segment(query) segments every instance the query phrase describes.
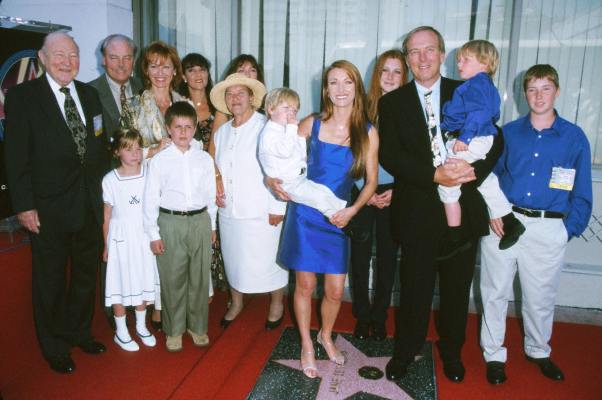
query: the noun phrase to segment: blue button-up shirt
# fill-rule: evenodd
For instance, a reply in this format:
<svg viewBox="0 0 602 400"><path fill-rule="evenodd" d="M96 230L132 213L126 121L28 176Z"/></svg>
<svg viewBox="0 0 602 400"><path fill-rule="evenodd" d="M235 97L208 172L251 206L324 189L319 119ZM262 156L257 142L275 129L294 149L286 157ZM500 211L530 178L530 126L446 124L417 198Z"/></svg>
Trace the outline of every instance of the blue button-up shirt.
<svg viewBox="0 0 602 400"><path fill-rule="evenodd" d="M577 126L558 116L550 128L538 131L532 126L529 114L505 125L503 129L505 145L503 153L494 170L499 179L500 187L511 203L522 208L560 212L565 215L564 223L570 238L580 235L585 229L591 216L592 206L591 157L589 143L583 131ZM572 190L550 188L550 182L554 166L566 169L575 169L575 176Z"/></svg>
<svg viewBox="0 0 602 400"><path fill-rule="evenodd" d="M443 111L443 121L441 125L442 132L449 131L449 132L460 131L458 139L467 144L476 136L483 136L496 135L498 132L494 124L499 120L500 114L500 97L498 92L494 85L492 80L488 74L481 72L463 83L455 90L452 99L444 104Z"/></svg>

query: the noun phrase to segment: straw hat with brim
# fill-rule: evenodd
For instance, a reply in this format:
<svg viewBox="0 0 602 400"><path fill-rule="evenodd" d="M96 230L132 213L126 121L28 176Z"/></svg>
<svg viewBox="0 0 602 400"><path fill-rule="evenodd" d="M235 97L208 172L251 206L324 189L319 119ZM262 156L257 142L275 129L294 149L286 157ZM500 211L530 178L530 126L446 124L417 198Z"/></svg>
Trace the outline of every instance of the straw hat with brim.
<svg viewBox="0 0 602 400"><path fill-rule="evenodd" d="M210 98L212 103L219 112L230 115L231 113L228 109L225 100L225 93L228 88L233 86L240 85L246 86L252 91L253 95L252 105L256 109L260 108L264 97L266 93L266 87L259 81L248 77L242 73L233 73L224 80L215 85L210 92Z"/></svg>

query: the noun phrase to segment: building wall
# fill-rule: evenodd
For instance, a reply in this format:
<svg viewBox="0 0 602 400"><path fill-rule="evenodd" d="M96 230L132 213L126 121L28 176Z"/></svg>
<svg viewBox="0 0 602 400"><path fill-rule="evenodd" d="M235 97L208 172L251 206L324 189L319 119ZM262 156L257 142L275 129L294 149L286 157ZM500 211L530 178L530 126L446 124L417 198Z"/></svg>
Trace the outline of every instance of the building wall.
<svg viewBox="0 0 602 400"><path fill-rule="evenodd" d="M100 62L99 45L103 38L112 33L120 33L132 37L133 27L132 7L131 0L74 0L70 1L52 0L5 0L0 3L0 15L70 26L72 29L71 33L80 47L81 64L78 79L85 82L94 79L103 71Z"/></svg>

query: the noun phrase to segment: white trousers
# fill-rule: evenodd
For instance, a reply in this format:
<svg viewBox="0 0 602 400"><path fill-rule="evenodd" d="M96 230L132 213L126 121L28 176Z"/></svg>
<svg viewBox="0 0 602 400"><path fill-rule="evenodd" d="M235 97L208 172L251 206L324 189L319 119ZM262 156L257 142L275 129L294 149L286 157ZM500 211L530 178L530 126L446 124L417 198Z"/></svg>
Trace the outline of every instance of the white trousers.
<svg viewBox="0 0 602 400"><path fill-rule="evenodd" d="M347 201L340 199L326 186L309 180L304 173L294 180L284 182L281 186L289 195L294 202L306 205L316 209L329 218L338 211L346 207Z"/></svg>
<svg viewBox="0 0 602 400"><path fill-rule="evenodd" d="M490 173L484 180L478 188L488 207L490 218L499 218L511 212L511 206L506 197L500 188L497 177L494 173ZM446 146L448 153L448 158L456 158L464 160L470 163L485 158L492 145L494 137L490 136L480 136L473 138L469 145L469 150L457 153L453 153L453 146L456 139L446 141ZM439 185L438 187L439 197L443 203L454 203L458 201L461 194L460 185L450 187Z"/></svg>
<svg viewBox="0 0 602 400"><path fill-rule="evenodd" d="M513 280L518 271L522 296L522 314L525 334L524 349L526 355L535 358L549 357L551 349L548 343L552 333L555 302L568 236L562 219L532 218L516 213L516 217L522 222L526 230L515 245L506 250L498 250L499 237L493 232L481 239L481 271L480 286L483 305L483 313L480 337L485 362L493 361L506 362L507 350L503 345L505 336L507 309L513 290Z"/></svg>

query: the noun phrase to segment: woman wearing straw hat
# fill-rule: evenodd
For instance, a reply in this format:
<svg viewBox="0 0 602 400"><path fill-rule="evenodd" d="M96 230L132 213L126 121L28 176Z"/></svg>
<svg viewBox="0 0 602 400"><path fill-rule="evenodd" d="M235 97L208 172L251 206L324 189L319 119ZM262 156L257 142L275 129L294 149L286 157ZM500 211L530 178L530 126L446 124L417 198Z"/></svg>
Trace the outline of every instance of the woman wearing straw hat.
<svg viewBox="0 0 602 400"><path fill-rule="evenodd" d="M283 299L283 290L288 280L288 271L276 265L276 255L286 204L275 199L264 184L264 177L257 156L258 137L266 122L265 116L255 111L261 106L266 90L262 83L241 73L234 73L215 86L210 93L211 102L221 112L232 115L232 119L218 129L215 135L215 158L224 187L224 197L218 200L220 229L226 274L231 288L232 303L221 322L225 329L237 316L243 308L243 293L271 293L270 311L266 323L266 329L273 329L281 323L284 312Z"/></svg>

